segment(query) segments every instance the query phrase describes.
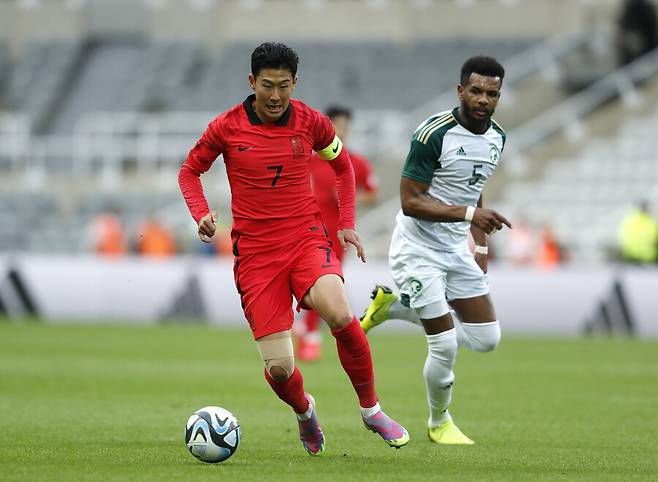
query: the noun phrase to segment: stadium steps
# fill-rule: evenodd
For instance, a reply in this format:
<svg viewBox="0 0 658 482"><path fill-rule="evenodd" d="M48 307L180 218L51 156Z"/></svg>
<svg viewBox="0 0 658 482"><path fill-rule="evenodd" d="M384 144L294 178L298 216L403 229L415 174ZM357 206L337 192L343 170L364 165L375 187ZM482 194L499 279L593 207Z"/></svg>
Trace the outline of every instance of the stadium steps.
<svg viewBox="0 0 658 482"><path fill-rule="evenodd" d="M35 132L42 132L50 114L57 107L58 99L67 88L72 71L74 71L81 52L81 44L77 41L49 41L41 40L31 42L24 53L18 59L11 71L6 89L5 103L10 109L24 112L29 115Z"/></svg>
<svg viewBox="0 0 658 482"><path fill-rule="evenodd" d="M522 215L537 225L548 223L553 225L560 241L571 249L573 257L582 261L599 261L616 250L618 227L625 212L638 201L645 199L651 204L654 213L658 211L658 165L654 157L658 149L658 141L655 136L655 127L658 123L658 79L653 79L638 88L641 103L630 109L619 99L599 109L582 121L587 136L575 142L561 134L554 137L532 153L531 161L542 166L534 177L508 187L502 198L496 202L496 207L512 218ZM505 245L505 234L501 233L495 240L501 247Z"/></svg>

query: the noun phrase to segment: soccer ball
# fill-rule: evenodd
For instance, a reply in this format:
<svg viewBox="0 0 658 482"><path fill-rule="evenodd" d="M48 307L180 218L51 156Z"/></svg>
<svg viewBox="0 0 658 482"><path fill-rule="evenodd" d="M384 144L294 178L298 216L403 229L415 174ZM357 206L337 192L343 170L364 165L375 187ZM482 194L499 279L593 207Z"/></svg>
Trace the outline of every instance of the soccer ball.
<svg viewBox="0 0 658 482"><path fill-rule="evenodd" d="M199 460L210 463L217 463L225 461L237 451L240 439L240 428L237 419L228 411L220 407L212 406L207 406L196 411L187 421L185 432L185 442L191 454Z"/></svg>

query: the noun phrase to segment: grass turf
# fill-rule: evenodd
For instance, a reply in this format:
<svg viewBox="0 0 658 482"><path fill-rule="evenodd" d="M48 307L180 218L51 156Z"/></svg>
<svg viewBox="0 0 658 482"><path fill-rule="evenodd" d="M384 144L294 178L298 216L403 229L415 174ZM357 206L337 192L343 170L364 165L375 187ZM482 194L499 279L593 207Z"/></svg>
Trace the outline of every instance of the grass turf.
<svg viewBox="0 0 658 482"><path fill-rule="evenodd" d="M658 473L658 342L594 339L571 340L506 338L495 353L479 354L459 351L452 411L455 421L477 444L468 448L431 445L424 432L427 414L422 372L426 349L422 335L373 333L371 339L382 406L408 428L412 438L408 446L394 451L361 424L355 397L339 364L329 335L322 362L301 366L307 390L315 396L328 445L322 457L308 457L299 442L292 413L271 392L263 378L259 356L247 330L221 330L187 326L150 327L51 325L0 322L0 480L152 481L211 480L249 481L304 480L322 481L533 480L654 480ZM184 423L192 412L205 405L220 405L232 411L241 422L242 438L237 455L222 465L201 464L188 453L183 442Z"/></svg>

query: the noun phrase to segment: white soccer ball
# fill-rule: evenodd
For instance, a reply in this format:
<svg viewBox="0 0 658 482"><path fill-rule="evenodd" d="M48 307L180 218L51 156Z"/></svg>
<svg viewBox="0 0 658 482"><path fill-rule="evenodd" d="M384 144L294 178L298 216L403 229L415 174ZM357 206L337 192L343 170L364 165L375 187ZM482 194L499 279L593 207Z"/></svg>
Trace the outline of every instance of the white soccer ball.
<svg viewBox="0 0 658 482"><path fill-rule="evenodd" d="M185 432L185 442L190 453L199 460L210 463L217 463L225 461L237 451L240 439L240 428L237 419L228 411L220 407L212 406L207 406L196 411L187 421Z"/></svg>

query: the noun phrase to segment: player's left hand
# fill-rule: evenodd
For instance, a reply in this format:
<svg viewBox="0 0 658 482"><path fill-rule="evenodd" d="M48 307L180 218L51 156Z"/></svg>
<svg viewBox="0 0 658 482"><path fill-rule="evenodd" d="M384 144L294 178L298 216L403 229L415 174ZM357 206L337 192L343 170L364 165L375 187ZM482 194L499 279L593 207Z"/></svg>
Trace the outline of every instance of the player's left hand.
<svg viewBox="0 0 658 482"><path fill-rule="evenodd" d="M476 262L483 272L483 273L487 273L488 269L488 254L474 253L474 258Z"/></svg>
<svg viewBox="0 0 658 482"><path fill-rule="evenodd" d="M347 243L351 244L355 246L357 251L357 256L363 261L361 262L366 262L366 258L364 249L360 239L356 232L352 229L341 229L343 230L338 230L337 235L343 249L347 251Z"/></svg>

